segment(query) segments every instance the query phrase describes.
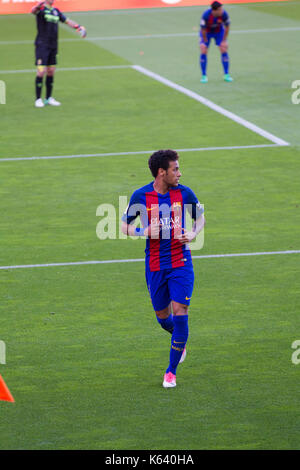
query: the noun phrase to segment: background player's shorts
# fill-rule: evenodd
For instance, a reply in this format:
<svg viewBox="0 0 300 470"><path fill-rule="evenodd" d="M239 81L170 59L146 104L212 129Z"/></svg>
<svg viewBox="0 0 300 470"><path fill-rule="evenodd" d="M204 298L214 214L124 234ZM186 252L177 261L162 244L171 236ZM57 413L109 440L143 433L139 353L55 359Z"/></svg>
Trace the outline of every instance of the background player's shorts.
<svg viewBox="0 0 300 470"><path fill-rule="evenodd" d="M201 31L200 34L200 44L204 44L208 47L209 47L211 39L214 39L217 46L221 46L220 45L224 37L224 29L220 29L222 30L218 33L207 33L207 42L204 41L203 36Z"/></svg>
<svg viewBox="0 0 300 470"><path fill-rule="evenodd" d="M36 61L35 65L40 66L49 66L56 65L57 63L57 48L51 48L41 45L37 45L36 48L35 52L36 56Z"/></svg>
<svg viewBox="0 0 300 470"><path fill-rule="evenodd" d="M170 269L166 269L152 272L146 268L146 280L153 307L156 312L164 309L173 301L186 305L190 305L190 302L192 295L194 283L194 275L193 266L191 265Z"/></svg>

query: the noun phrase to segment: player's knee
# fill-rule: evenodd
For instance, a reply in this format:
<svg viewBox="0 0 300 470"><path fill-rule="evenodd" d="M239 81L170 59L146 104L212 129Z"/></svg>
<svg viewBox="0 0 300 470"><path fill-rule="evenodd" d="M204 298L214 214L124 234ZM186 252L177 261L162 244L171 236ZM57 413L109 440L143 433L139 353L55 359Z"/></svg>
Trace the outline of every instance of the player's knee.
<svg viewBox="0 0 300 470"><path fill-rule="evenodd" d="M202 45L201 43L200 48L202 54L207 54L207 46L203 44Z"/></svg>
<svg viewBox="0 0 300 470"><path fill-rule="evenodd" d="M220 46L220 52L222 53L226 53L228 50L228 45L227 44L225 45Z"/></svg>
<svg viewBox="0 0 300 470"><path fill-rule="evenodd" d="M44 76L46 72L46 68L43 66L38 66L37 69L37 76L41 78L44 77Z"/></svg>
<svg viewBox="0 0 300 470"><path fill-rule="evenodd" d="M168 318L171 312L171 306L169 305L168 307L162 310L158 311L155 312L157 317L157 318L162 320Z"/></svg>
<svg viewBox="0 0 300 470"><path fill-rule="evenodd" d="M55 68L48 68L47 71L47 76L52 77L54 76L55 72Z"/></svg>
<svg viewBox="0 0 300 470"><path fill-rule="evenodd" d="M186 305L177 303L178 302L173 302L172 307L173 311L173 315L175 316L186 315L188 314L188 308L190 308Z"/></svg>

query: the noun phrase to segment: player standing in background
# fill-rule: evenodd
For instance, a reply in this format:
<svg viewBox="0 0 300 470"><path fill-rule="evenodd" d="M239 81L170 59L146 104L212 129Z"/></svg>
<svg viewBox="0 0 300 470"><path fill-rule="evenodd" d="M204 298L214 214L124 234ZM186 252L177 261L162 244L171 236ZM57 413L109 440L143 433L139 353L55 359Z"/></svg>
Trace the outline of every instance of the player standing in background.
<svg viewBox="0 0 300 470"><path fill-rule="evenodd" d="M204 227L205 221L203 214L204 209L191 189L178 183L181 176L178 162L179 156L174 150L159 150L151 156L148 163L152 174L155 180L135 191L131 197L129 205L122 219L123 223L122 228L123 233L132 236L146 236L146 281L154 310L159 324L172 335L169 364L164 376L163 387L167 388L176 386L176 372L178 364L185 359L186 352L185 348L189 333L188 324L188 310L193 291L194 279L193 267L190 249L188 245ZM186 209L195 222L191 232L186 232ZM139 215L143 227L139 228L131 224Z"/></svg>
<svg viewBox="0 0 300 470"><path fill-rule="evenodd" d="M83 37L87 36L85 28L71 20L61 13L58 9L53 7L54 0L39 2L36 6L32 8L31 13L36 15L38 33L35 41L37 74L35 82L36 92L36 97L35 106L41 108L48 104L54 106L60 106L60 103L52 97L53 84L57 61L56 57L58 50L58 25L59 21L65 23L78 32ZM46 98L45 103L41 98L43 83L43 78L46 74Z"/></svg>
<svg viewBox="0 0 300 470"><path fill-rule="evenodd" d="M223 8L222 3L215 1L211 4L211 8L207 10L203 13L200 25L200 49L201 53L200 58L200 65L202 73L201 83L207 83L208 79L206 74L207 64L207 54L211 39L214 39L217 46L219 47L221 55L221 59L224 71L224 80L227 82L232 82L233 80L229 73L229 66L228 45L227 39L230 26L230 21L228 13Z"/></svg>

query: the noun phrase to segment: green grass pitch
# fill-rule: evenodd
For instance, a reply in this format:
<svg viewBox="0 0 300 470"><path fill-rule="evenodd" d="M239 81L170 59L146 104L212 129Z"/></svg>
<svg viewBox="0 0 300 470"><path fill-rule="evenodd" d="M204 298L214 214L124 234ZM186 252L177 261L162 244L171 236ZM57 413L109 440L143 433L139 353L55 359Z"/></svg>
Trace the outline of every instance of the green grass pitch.
<svg viewBox="0 0 300 470"><path fill-rule="evenodd" d="M55 80L54 97L63 103L60 108L34 109L34 17L29 16L0 16L0 79L6 83L6 105L0 105L0 159L113 153L102 157L0 161L0 267L7 266L143 258L144 240L98 240L96 208L105 202L118 206L119 196L130 196L134 189L152 180L147 167L148 152L160 148L180 149L266 145L272 142L188 97L130 68L135 63L195 92L291 144L287 146L181 152L182 183L193 188L206 209L205 247L194 255L268 252L299 250L300 202L299 180L300 168L299 105L291 104L292 82L300 78L296 62L300 24L300 2L227 5L233 23L229 41L233 84L223 83L218 49L211 47L208 60L208 85L200 85L197 37L198 22L204 7L81 13L68 15L88 28L88 39L84 41L63 25L60 29L59 67ZM299 449L299 410L298 389L300 366L292 363L292 342L299 339L300 254L194 259L196 282L190 312L190 333L187 359L178 369L176 390L163 390L161 383L168 360L170 338L158 325L146 290L143 262L0 270L0 339L6 343L6 365L0 365L0 371L15 399L15 404L0 402L0 449ZM91 70L64 70L76 67L105 67ZM121 152L146 152L126 156Z"/></svg>

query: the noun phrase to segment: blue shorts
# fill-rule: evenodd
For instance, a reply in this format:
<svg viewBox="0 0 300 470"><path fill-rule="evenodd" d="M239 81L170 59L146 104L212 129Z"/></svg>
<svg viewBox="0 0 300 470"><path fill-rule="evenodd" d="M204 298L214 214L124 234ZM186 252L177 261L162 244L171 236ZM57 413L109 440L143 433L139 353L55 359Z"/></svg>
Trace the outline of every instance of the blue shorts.
<svg viewBox="0 0 300 470"><path fill-rule="evenodd" d="M170 269L166 269L152 272L146 268L146 280L153 307L156 312L164 309L173 301L189 306L192 295L194 283L194 273L192 263L186 266Z"/></svg>
<svg viewBox="0 0 300 470"><path fill-rule="evenodd" d="M202 34L202 32L200 32L200 44L204 44L208 47L209 47L211 39L214 39L217 46L221 46L220 45L224 37L224 29L217 33L207 33L207 42L204 41Z"/></svg>

